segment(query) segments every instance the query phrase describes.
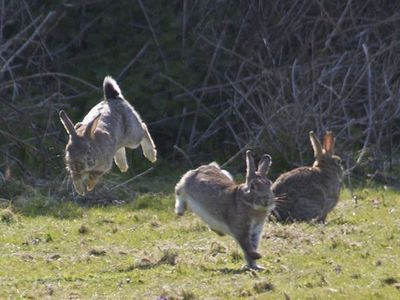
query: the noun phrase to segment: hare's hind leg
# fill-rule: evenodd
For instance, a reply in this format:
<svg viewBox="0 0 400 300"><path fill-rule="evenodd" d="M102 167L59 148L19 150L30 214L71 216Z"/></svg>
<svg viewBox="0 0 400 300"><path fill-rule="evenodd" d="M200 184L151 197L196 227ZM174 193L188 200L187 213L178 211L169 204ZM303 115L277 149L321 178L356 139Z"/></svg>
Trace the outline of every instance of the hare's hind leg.
<svg viewBox="0 0 400 300"><path fill-rule="evenodd" d="M176 194L175 209L176 214L180 216L182 216L183 215L185 210L186 210L187 206L186 200L184 195L180 194Z"/></svg>
<svg viewBox="0 0 400 300"><path fill-rule="evenodd" d="M120 147L122 148L118 149L114 157L114 161L116 165L117 165L121 172L125 172L127 171L129 167L127 162L125 149L124 147Z"/></svg>
<svg viewBox="0 0 400 300"><path fill-rule="evenodd" d="M175 189L175 200L176 198L175 205L175 211L177 215L182 216L187 207L186 198L187 195L185 194L183 186L184 182L184 181L181 180L176 186Z"/></svg>
<svg viewBox="0 0 400 300"><path fill-rule="evenodd" d="M157 153L155 145L148 131L147 127L143 122L142 124L144 131L144 135L142 139L141 144L142 150L144 155L149 161L154 162L157 160Z"/></svg>
<svg viewBox="0 0 400 300"><path fill-rule="evenodd" d="M75 190L79 195L84 196L86 191L83 181L83 178L80 176L73 174L71 175L72 179L73 185L75 189Z"/></svg>

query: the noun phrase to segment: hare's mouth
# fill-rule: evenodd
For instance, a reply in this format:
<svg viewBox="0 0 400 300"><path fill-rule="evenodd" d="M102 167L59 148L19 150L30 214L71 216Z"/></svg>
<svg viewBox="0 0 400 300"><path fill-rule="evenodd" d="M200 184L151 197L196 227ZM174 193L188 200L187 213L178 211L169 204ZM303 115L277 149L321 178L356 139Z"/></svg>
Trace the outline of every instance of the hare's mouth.
<svg viewBox="0 0 400 300"><path fill-rule="evenodd" d="M253 203L252 206L254 210L261 211L272 211L270 210L274 209L275 205L274 200L273 202L271 198L270 200L259 202L261 203Z"/></svg>

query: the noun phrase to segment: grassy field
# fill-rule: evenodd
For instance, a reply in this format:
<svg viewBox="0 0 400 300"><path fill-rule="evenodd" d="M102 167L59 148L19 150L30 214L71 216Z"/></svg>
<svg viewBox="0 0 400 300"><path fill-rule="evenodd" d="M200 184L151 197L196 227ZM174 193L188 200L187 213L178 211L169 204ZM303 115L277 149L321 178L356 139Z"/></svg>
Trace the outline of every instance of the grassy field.
<svg viewBox="0 0 400 300"><path fill-rule="evenodd" d="M67 199L50 198L39 193L16 199L13 203L1 201L0 242L0 298L63 299L231 299L239 298L274 299L400 299L400 192L377 187L355 190L356 202L345 189L337 208L330 214L326 225L295 224L283 225L272 223L266 224L259 251L264 257L258 262L267 269L256 272L243 269L243 259L238 247L230 237L220 237L210 231L192 212L178 218L173 214L173 182L165 185L162 193L143 192L130 201L106 206L79 204ZM157 182L147 178L147 185L157 186Z"/></svg>

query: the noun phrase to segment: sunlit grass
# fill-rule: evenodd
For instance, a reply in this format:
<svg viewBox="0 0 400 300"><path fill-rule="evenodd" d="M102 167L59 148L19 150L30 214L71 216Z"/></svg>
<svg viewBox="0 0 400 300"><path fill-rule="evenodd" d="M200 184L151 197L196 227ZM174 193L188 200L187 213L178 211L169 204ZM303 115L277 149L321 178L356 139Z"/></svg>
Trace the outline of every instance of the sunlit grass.
<svg viewBox="0 0 400 300"><path fill-rule="evenodd" d="M212 232L191 212L179 218L173 214L173 193L140 193L135 200L119 205L98 206L83 205L65 200L61 201L38 194L8 204L1 208L0 239L0 298L43 298L51 296L55 298L120 298L155 299L162 296L171 299L218 298L231 299L245 297L284 299L285 295L291 299L319 299L323 298L342 299L399 299L400 292L400 193L378 187L354 191L355 198L351 199L349 191L343 191L339 204L329 216L326 225L298 224L283 225L272 223L266 223L260 249L263 258L258 262L265 267L265 271L255 272L242 269L244 262L240 250L231 238L218 236Z"/></svg>

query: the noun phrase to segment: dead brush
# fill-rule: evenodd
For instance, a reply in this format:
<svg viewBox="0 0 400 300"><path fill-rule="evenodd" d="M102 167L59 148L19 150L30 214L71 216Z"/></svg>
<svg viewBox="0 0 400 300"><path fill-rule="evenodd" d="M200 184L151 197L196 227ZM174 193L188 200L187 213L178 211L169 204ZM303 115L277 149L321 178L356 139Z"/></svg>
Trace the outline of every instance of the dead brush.
<svg viewBox="0 0 400 300"><path fill-rule="evenodd" d="M157 264L165 264L175 266L177 263L178 254L176 251L169 249L163 249L165 250L160 249L160 250L162 253L162 255Z"/></svg>
<svg viewBox="0 0 400 300"><path fill-rule="evenodd" d="M7 208L2 210L1 210L0 214L0 218L1 222L9 224L13 223L15 221L16 217L14 213L11 209Z"/></svg>

